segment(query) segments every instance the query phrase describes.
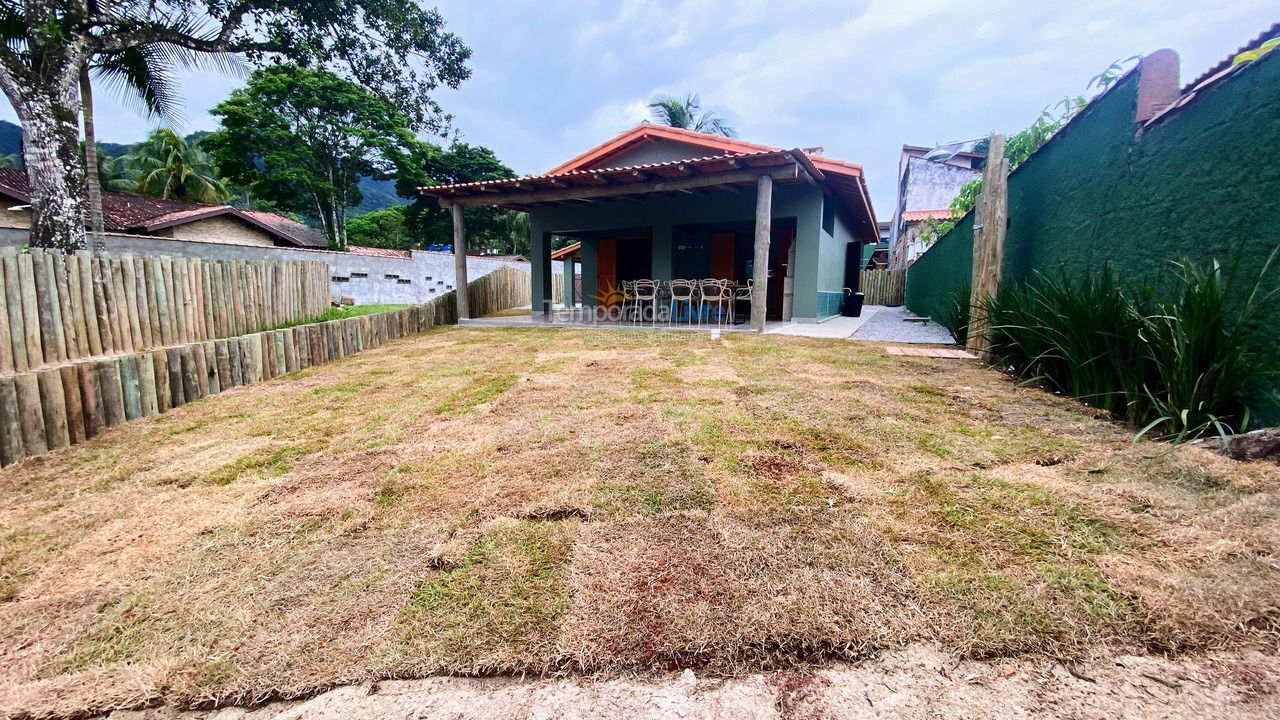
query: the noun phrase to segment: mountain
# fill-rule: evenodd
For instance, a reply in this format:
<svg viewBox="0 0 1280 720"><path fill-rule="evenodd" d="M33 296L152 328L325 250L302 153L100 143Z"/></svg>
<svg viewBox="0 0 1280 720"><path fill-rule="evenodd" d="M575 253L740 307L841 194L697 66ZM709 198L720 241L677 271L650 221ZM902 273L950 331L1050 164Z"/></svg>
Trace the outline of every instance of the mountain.
<svg viewBox="0 0 1280 720"><path fill-rule="evenodd" d="M404 204L409 201L396 195L394 188L395 184L394 180L377 180L367 177L360 180L359 188L364 197L361 204L349 210L349 217ZM20 125L0 119L0 156L20 153L22 131ZM114 157L125 155L133 149L134 144L127 144L99 141L98 146L103 155ZM210 133L206 129L189 133L185 139L190 143L196 142Z"/></svg>
<svg viewBox="0 0 1280 720"><path fill-rule="evenodd" d="M20 126L4 120L0 120L0 155L4 155L17 154L21 152L21 140L22 132Z"/></svg>

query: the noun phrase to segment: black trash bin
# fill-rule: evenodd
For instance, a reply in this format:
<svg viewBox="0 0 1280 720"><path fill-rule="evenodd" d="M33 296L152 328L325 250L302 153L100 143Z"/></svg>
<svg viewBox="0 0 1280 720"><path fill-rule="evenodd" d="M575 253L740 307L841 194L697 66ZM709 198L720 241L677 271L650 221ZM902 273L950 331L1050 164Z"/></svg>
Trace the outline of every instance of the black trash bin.
<svg viewBox="0 0 1280 720"><path fill-rule="evenodd" d="M842 315L846 317L859 317L864 303L864 293L858 292L853 292L851 289L845 288L843 298Z"/></svg>

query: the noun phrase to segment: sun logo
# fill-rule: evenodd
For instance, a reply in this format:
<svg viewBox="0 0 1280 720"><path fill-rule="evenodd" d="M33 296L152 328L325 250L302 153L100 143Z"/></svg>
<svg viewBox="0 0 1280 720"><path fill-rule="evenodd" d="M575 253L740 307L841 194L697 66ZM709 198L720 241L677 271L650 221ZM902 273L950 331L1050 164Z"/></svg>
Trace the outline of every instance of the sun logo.
<svg viewBox="0 0 1280 720"><path fill-rule="evenodd" d="M593 296L598 305L610 306L624 302L625 296L621 286L615 286L611 283L607 283L603 288L598 288L596 294Z"/></svg>

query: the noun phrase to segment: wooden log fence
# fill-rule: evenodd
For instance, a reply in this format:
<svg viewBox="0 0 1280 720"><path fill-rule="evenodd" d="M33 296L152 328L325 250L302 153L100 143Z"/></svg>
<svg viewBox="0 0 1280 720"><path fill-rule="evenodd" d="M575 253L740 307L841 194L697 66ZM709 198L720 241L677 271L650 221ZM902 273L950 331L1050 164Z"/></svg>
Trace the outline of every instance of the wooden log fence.
<svg viewBox="0 0 1280 720"><path fill-rule="evenodd" d="M245 334L311 318L323 313L330 305L330 271L327 263L315 261L244 261L80 253L67 254L39 249L21 252L14 248L0 249L0 375L18 373L85 358L132 353L147 349Z"/></svg>
<svg viewBox="0 0 1280 720"><path fill-rule="evenodd" d="M860 291L864 293L864 304L871 305L885 305L894 306L903 305L906 271L901 269L878 269L874 270L862 270L860 278Z"/></svg>
<svg viewBox="0 0 1280 720"><path fill-rule="evenodd" d="M21 350L25 365L0 373L0 465L10 465L22 459L90 439L126 421L155 416L202 398L342 358L430 328L457 322L456 294L451 291L420 305L363 316L261 331L257 323L282 321L282 311L269 304L282 301L312 317L320 313L305 292L285 293L292 280L311 281L308 268L294 268L292 276L270 263L225 263L153 258L107 258L71 256L75 261L64 264L76 353L43 363L44 343L39 344L40 360L28 357L26 305L6 304L20 309L19 332L14 333L14 313L0 313L10 324L0 328L0 347L11 348L6 358ZM473 312L487 314L529 303L531 288L529 273L503 267L468 284ZM132 283L147 302L145 313L137 300L130 309L124 287L126 262L133 266ZM8 267L21 268L23 255L0 255L3 281L9 282ZM47 306L48 327L55 328L53 303L31 305L37 325ZM95 327L105 352L79 356L82 341L90 348ZM20 287L34 298L35 283L0 287L0 298L10 298L10 287ZM329 282L327 265L316 263L325 269L321 276L326 308ZM100 305L86 306L85 298L105 299L107 311L100 314ZM113 262L120 262L119 294L115 288ZM222 329L256 328L226 337ZM27 260L34 281L37 261ZM214 306L201 304L206 296L213 296ZM45 264L46 280L57 280ZM63 343L71 342L64 324ZM86 284L85 266L92 268Z"/></svg>

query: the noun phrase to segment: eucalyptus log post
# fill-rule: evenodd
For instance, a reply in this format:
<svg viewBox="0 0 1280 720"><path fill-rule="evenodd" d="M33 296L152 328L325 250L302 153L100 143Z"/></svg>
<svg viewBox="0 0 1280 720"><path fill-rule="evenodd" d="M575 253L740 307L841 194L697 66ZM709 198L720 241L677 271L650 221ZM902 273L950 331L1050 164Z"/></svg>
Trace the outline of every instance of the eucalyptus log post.
<svg viewBox="0 0 1280 720"><path fill-rule="evenodd" d="M63 390L69 439L71 444L83 443L87 439L81 392L76 370L73 365L64 365L58 368L59 375Z"/></svg>
<svg viewBox="0 0 1280 720"><path fill-rule="evenodd" d="M758 177L753 261L753 285L750 300L750 321L752 330L762 334L765 328L767 299L769 246L771 238L772 175L763 174Z"/></svg>
<svg viewBox="0 0 1280 720"><path fill-rule="evenodd" d="M79 357L83 356L80 345L80 333L75 323L71 291L71 285L68 279L67 268L67 256L60 252L55 252L50 255L51 269L54 281L52 287L57 292L57 308L59 313L61 329L65 339L65 346L66 354L63 359Z"/></svg>
<svg viewBox="0 0 1280 720"><path fill-rule="evenodd" d="M11 374L15 371L13 350L14 346L12 342L9 317L7 287L2 266L0 268L0 374Z"/></svg>
<svg viewBox="0 0 1280 720"><path fill-rule="evenodd" d="M48 451L38 377L36 372L17 374L14 378L19 414L19 426L25 453L28 457L40 454Z"/></svg>
<svg viewBox="0 0 1280 720"><path fill-rule="evenodd" d="M455 273L455 282L456 300L459 318L470 318L466 257L467 242L463 208L460 204L455 203L450 206L453 225L453 246Z"/></svg>
<svg viewBox="0 0 1280 720"><path fill-rule="evenodd" d="M14 377L8 376L0 376L0 466L7 466L19 461L25 456L22 434L19 404Z"/></svg>
<svg viewBox="0 0 1280 720"><path fill-rule="evenodd" d="M1006 138L1002 135L993 135L989 142L986 166L983 171L982 188L978 202L973 234L973 242L970 311L971 317L967 335L967 349L989 360L988 323L985 310L988 299L995 295L1001 282L1004 259L1004 245L1006 230L1008 161L1004 154Z"/></svg>
<svg viewBox="0 0 1280 720"><path fill-rule="evenodd" d="M206 379L205 383L208 394L220 394L222 389L216 346L214 341L209 340L202 343L205 362L205 367Z"/></svg>
<svg viewBox="0 0 1280 720"><path fill-rule="evenodd" d="M29 368L35 369L45 362L45 354L42 343L40 311L37 302L34 266L30 254L21 254L16 257L23 318L24 339Z"/></svg>
<svg viewBox="0 0 1280 720"><path fill-rule="evenodd" d="M167 358L167 380L169 388L170 406L175 408L184 404L190 399L185 396L182 374L182 356L180 347L172 347L165 350Z"/></svg>
<svg viewBox="0 0 1280 720"><path fill-rule="evenodd" d="M214 348L216 365L218 377L219 392L234 387L237 383L233 379L230 361L230 354L227 340L220 339L214 342Z"/></svg>
<svg viewBox="0 0 1280 720"><path fill-rule="evenodd" d="M168 350L161 349L150 352L156 391L157 412L162 413L166 412L173 408L168 366Z"/></svg>
<svg viewBox="0 0 1280 720"><path fill-rule="evenodd" d="M80 290L82 295L83 317L90 355L101 355L103 351L103 345L101 335L101 329L97 319L98 315L93 279L94 275L92 255L85 251L80 251L76 253L78 269L80 276Z"/></svg>
<svg viewBox="0 0 1280 720"><path fill-rule="evenodd" d="M183 391L184 401L189 404L200 398L198 375L198 370L192 344L187 344L178 349L181 360L181 380Z"/></svg>
<svg viewBox="0 0 1280 720"><path fill-rule="evenodd" d="M34 294L38 312L38 320L43 346L43 359L45 363L54 363L66 359L66 348L58 317L56 290L52 285L51 261L44 250L35 248L28 254L20 256L20 262L24 259L31 263L34 283Z"/></svg>
<svg viewBox="0 0 1280 720"><path fill-rule="evenodd" d="M7 310L9 335L0 341L8 343L12 351L14 372L24 372L30 369L26 343L25 320L23 310L21 283L18 270L16 253L13 248L2 248L0 252L0 269L5 279L4 293Z"/></svg>
<svg viewBox="0 0 1280 720"><path fill-rule="evenodd" d="M109 428L121 424L125 421L123 389L118 358L111 358L104 360L96 361L94 364L102 395L102 404L104 424Z"/></svg>
<svg viewBox="0 0 1280 720"><path fill-rule="evenodd" d="M142 415L146 417L155 416L160 412L157 391L155 368L152 352L140 354L138 362L139 392L140 396Z"/></svg>
<svg viewBox="0 0 1280 720"><path fill-rule="evenodd" d="M243 361L241 355L241 343L239 338L232 338L227 341L230 374L232 379L231 385L237 387L246 384L243 372Z"/></svg>
<svg viewBox="0 0 1280 720"><path fill-rule="evenodd" d="M80 390L86 438L92 438L100 434L105 426L101 388L93 361L75 362L75 369Z"/></svg>
<svg viewBox="0 0 1280 720"><path fill-rule="evenodd" d="M50 368L37 373L47 445L50 450L68 446L70 441L66 415L66 402L60 372L57 368Z"/></svg>
<svg viewBox="0 0 1280 720"><path fill-rule="evenodd" d="M142 409L138 362L138 354L129 354L119 358L119 370L121 378L122 392L122 401L125 419L132 420L142 416Z"/></svg>

